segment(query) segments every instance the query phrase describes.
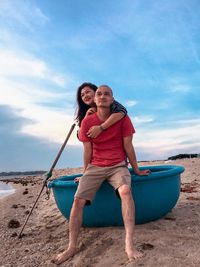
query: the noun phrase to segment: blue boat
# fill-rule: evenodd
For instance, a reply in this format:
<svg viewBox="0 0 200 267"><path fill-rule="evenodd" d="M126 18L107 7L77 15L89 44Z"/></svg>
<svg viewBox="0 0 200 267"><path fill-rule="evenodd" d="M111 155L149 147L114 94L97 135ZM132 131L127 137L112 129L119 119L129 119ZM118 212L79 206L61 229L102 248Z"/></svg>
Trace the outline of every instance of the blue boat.
<svg viewBox="0 0 200 267"><path fill-rule="evenodd" d="M132 192L135 203L136 215L136 224L141 224L156 220L164 216L173 209L177 202L180 194L180 188L181 184L180 175L184 170L184 167L172 165L162 165L158 166L145 166L139 168L142 170L150 168L151 172L148 176L141 176L135 175L132 169L129 169L132 179ZM121 202L112 187L105 181L97 193L92 205L86 206L85 205L83 217L83 226L89 227L123 226L123 221L121 213ZM74 182L74 178L82 176L82 174L75 174L71 175L58 177L56 180L49 182L48 187L53 189L54 197L58 207L62 214L68 219L69 219L70 212L77 187L77 183Z"/></svg>

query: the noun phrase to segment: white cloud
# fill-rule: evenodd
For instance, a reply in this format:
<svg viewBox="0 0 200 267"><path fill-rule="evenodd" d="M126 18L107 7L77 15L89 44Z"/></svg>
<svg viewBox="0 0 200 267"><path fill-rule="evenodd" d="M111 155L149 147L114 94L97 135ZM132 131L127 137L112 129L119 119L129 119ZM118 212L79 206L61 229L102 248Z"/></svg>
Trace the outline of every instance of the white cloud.
<svg viewBox="0 0 200 267"><path fill-rule="evenodd" d="M28 119L25 126L24 124L21 130L20 128L19 134L22 133L44 139L53 142L61 143L64 137L63 135L68 131L70 126L73 122L74 114L73 104L75 97L73 94L66 94L42 91L41 89L36 86L28 84L23 84L15 82L0 78L0 88L4 88L0 92L0 104L9 106L11 108L15 111L16 115ZM60 99L66 99L66 108L56 108ZM77 144L76 135L69 142L73 144ZM49 102L54 103L54 107L50 106L44 105L45 102Z"/></svg>
<svg viewBox="0 0 200 267"><path fill-rule="evenodd" d="M28 78L31 77L35 78L48 80L60 86L64 86L65 84L65 80L63 76L63 75L55 73L51 70L43 60L39 59L27 54L23 53L20 51L13 51L4 49L0 49L0 74L4 76L20 77L20 76Z"/></svg>
<svg viewBox="0 0 200 267"><path fill-rule="evenodd" d="M13 0L1 0L0 3L0 15L9 26L10 24L10 28L20 26L24 27L33 32L35 24L36 25L42 25L49 21L49 18L43 14L43 13L39 8L29 1L19 0L11 1Z"/></svg>
<svg viewBox="0 0 200 267"><path fill-rule="evenodd" d="M168 155L172 155L175 153L199 153L200 149L200 138L199 134L200 130L200 119L194 119L190 120L186 120L170 122L170 129L168 126L166 121L165 128L161 127L149 128L151 127L146 126L136 129L135 140L134 142L138 150L144 151L150 155L151 153L151 159L164 158Z"/></svg>
<svg viewBox="0 0 200 267"><path fill-rule="evenodd" d="M49 142L59 143L63 143L66 136L72 124L74 123L72 113L71 115L67 115L67 110L59 111L52 110L41 107L35 106L33 106L29 109L27 109L22 112L21 113L22 116L27 117L30 119L33 119L33 123L26 124L21 130L21 133L25 133L25 134L41 138ZM77 144L81 145L77 138L76 136L76 132L75 130L69 141L69 144L73 144L73 145Z"/></svg>
<svg viewBox="0 0 200 267"><path fill-rule="evenodd" d="M125 105L129 107L132 107L136 105L137 103L137 101L133 100L129 100L127 101L126 101Z"/></svg>
<svg viewBox="0 0 200 267"><path fill-rule="evenodd" d="M61 75L54 75L56 76L52 77L52 81L56 83L58 85L64 87L65 85L65 78Z"/></svg>
<svg viewBox="0 0 200 267"><path fill-rule="evenodd" d="M74 112L75 92L67 92L63 93L63 89L59 88L65 85L68 87L74 86L75 81L73 76L68 75L67 81L64 79L62 74L56 73L43 61L30 55L18 53L15 51L11 51L0 49L0 105L7 105L16 112L18 116L28 119L26 123L18 134L23 133L47 140L53 142L62 143L64 136L73 122ZM75 133L68 143L76 144L78 143ZM66 99L66 108L59 107L59 101L64 102ZM55 89L49 89L40 81L48 82L49 85Z"/></svg>
<svg viewBox="0 0 200 267"><path fill-rule="evenodd" d="M175 84L177 85L172 85L170 91L174 93L178 92L181 93L188 93L191 89L189 85L185 84Z"/></svg>
<svg viewBox="0 0 200 267"><path fill-rule="evenodd" d="M60 100L65 99L71 100L73 96L72 95L71 93L67 93L51 92L43 86L39 87L39 86L33 83L29 82L20 82L6 78L7 77L3 78L0 77L0 87L1 85L0 94L0 104L5 105L9 105L10 107L17 108L24 108L28 107L31 103L40 103L38 102L46 103Z"/></svg>
<svg viewBox="0 0 200 267"><path fill-rule="evenodd" d="M154 117L152 116L135 116L132 118L131 119L134 123L134 124L138 125L146 123L153 122L154 121Z"/></svg>
<svg viewBox="0 0 200 267"><path fill-rule="evenodd" d="M26 33L31 34L35 31L38 37L37 29L41 31L43 26L49 22L49 18L34 4L34 2L19 0L14 1L10 0L2 0L0 3L0 17L2 21L0 32L0 39L2 44L0 50L0 105L7 105L15 112L17 116L27 119L17 134L25 134L40 138L47 141L61 143L65 134L68 130L73 121L74 113L74 106L75 99L74 92L68 92L67 88L75 88L76 78L71 74L65 72L65 75L56 71L45 61L28 52L29 49L38 51L39 44L34 43L32 38L27 38ZM69 139L71 143L77 143L75 136ZM67 91L63 93L64 87ZM62 104L59 108L60 101ZM64 105L64 100L67 103Z"/></svg>

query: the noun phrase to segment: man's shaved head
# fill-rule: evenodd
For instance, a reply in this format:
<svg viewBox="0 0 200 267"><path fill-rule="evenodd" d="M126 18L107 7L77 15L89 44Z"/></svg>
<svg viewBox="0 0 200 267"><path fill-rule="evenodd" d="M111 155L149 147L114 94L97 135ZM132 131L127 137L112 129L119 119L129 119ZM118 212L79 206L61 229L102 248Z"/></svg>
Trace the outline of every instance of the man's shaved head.
<svg viewBox="0 0 200 267"><path fill-rule="evenodd" d="M111 88L107 85L100 85L97 89L97 90L101 88L108 88L110 91L113 97L113 92Z"/></svg>

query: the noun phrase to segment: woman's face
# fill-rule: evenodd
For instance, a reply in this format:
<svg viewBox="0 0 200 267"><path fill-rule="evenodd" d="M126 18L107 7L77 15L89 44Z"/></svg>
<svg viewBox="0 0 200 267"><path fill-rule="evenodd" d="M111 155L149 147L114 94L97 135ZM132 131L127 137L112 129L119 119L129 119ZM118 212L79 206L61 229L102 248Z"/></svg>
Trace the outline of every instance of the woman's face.
<svg viewBox="0 0 200 267"><path fill-rule="evenodd" d="M84 103L90 106L93 106L94 104L94 98L95 94L94 90L93 90L89 87L85 86L87 87L84 87L81 91L81 98Z"/></svg>

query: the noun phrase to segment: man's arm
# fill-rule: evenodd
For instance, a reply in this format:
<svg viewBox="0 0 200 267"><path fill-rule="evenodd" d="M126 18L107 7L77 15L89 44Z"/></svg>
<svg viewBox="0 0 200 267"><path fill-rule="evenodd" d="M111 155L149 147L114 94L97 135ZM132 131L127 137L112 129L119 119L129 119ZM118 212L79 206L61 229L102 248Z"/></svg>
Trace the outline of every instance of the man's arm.
<svg viewBox="0 0 200 267"><path fill-rule="evenodd" d="M133 169L135 174L140 175L147 175L151 172L148 170L142 170L144 171L139 170L136 157L135 151L132 143L133 135L128 136L123 138L123 143L126 154Z"/></svg>
<svg viewBox="0 0 200 267"><path fill-rule="evenodd" d="M91 161L92 157L92 146L91 142L84 142L83 145L84 148L83 155L84 168L83 173L86 171L88 165Z"/></svg>

